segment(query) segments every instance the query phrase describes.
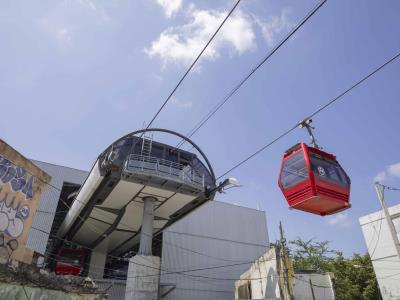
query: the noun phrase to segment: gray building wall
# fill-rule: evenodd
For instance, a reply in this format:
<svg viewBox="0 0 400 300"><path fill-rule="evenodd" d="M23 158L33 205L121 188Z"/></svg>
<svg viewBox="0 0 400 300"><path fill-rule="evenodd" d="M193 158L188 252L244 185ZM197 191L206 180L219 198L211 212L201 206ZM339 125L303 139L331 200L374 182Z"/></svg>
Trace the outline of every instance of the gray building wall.
<svg viewBox="0 0 400 300"><path fill-rule="evenodd" d="M47 189L43 194L37 211L32 224L27 243L27 247L39 253L44 254L49 236L46 232L50 232L53 221L60 196L60 191L62 188L64 182L67 182L77 184L82 184L89 172L71 168L33 160L31 161L51 176L51 184L57 188L57 190L49 185Z"/></svg>
<svg viewBox="0 0 400 300"><path fill-rule="evenodd" d="M126 281L124 280L99 279L96 279L95 282L96 286L100 289L105 291L108 296L107 300L118 300L125 299Z"/></svg>
<svg viewBox="0 0 400 300"><path fill-rule="evenodd" d="M234 299L235 280L239 279L240 275L248 269L252 263L268 249L269 245L265 212L238 206L216 201L212 201L205 204L194 211L165 230L163 234L163 244L161 270L161 285L171 284L177 287L163 299ZM194 269L201 269L196 271L184 272L183 274L169 273ZM220 268L213 267L225 266Z"/></svg>

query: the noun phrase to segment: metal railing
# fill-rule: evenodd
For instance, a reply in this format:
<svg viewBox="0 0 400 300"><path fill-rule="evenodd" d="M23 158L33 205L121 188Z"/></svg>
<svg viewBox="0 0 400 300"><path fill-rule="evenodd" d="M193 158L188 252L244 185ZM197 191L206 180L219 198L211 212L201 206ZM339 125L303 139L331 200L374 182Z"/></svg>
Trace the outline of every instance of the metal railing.
<svg viewBox="0 0 400 300"><path fill-rule="evenodd" d="M147 173L158 174L165 177L169 177L172 179L178 179L181 181L189 183L204 188L205 184L204 179L204 174L200 175L192 168L188 165L184 165L171 161L154 157L135 154L131 154L128 158L126 165L126 170L135 170Z"/></svg>

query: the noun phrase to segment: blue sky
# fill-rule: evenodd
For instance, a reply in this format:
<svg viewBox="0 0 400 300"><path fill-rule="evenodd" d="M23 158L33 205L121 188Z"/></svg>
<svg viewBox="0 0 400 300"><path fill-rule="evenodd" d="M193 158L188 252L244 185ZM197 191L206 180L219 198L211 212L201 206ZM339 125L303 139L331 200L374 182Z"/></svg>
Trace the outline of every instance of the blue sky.
<svg viewBox="0 0 400 300"><path fill-rule="evenodd" d="M101 1L83 0L53 1L4 1L0 3L0 89L1 109L0 130L2 138L25 155L31 158L87 170L101 151L120 136L142 127L144 121L149 121L197 53L233 4L230 0L206 1L176 0ZM346 88L400 50L400 2L393 0L384 3L376 1L328 1L312 19L269 60L256 74L193 138L209 157L218 175L287 129ZM289 210L277 186L277 177L283 151L299 141L309 141L306 133L299 129L229 175L238 178L243 186L218 197L221 201L266 210L271 241L276 238L278 221L282 219L289 239L298 237L333 241L331 246L349 255L354 252L364 252L366 248L357 218L380 208L372 185L376 176L388 184L400 186L399 142L398 137L400 104L399 61L396 61L314 119L315 133L324 150L335 153L352 180L351 210L326 218ZM315 5L317 1L244 0L194 70L188 77L153 125L186 133ZM398 194L388 193L388 204L396 204Z"/></svg>

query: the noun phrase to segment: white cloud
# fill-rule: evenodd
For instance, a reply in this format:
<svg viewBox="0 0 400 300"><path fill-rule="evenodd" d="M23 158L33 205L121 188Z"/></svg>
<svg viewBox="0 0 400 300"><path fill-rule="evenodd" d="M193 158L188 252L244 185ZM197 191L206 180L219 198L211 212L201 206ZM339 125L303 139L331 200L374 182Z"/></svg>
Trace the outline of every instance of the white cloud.
<svg viewBox="0 0 400 300"><path fill-rule="evenodd" d="M164 9L164 13L167 18L170 18L176 15L177 12L181 9L182 5L182 0L157 0L157 3Z"/></svg>
<svg viewBox="0 0 400 300"><path fill-rule="evenodd" d="M72 45L73 39L73 34L70 26L62 22L58 22L53 19L55 18L44 18L40 20L39 21L39 27L47 34L51 37L57 42L59 46L63 47L69 47Z"/></svg>
<svg viewBox="0 0 400 300"><path fill-rule="evenodd" d="M104 21L107 22L111 20L106 11L102 6L96 5L94 1L90 0L78 0L78 3L85 7L89 8L91 10Z"/></svg>
<svg viewBox="0 0 400 300"><path fill-rule="evenodd" d="M63 43L70 44L72 40L72 37L70 31L66 28L59 28L55 33L56 38L58 39L60 43Z"/></svg>
<svg viewBox="0 0 400 300"><path fill-rule="evenodd" d="M170 102L171 104L176 106L180 108L191 108L193 106L193 102L191 101L184 101L179 99L175 97L173 97Z"/></svg>
<svg viewBox="0 0 400 300"><path fill-rule="evenodd" d="M279 16L273 16L267 21L263 20L258 17L253 15L255 22L260 28L263 36L267 43L271 45L274 43L276 35L289 30L294 26L294 23L289 20L288 16L291 12L291 9L287 8L284 8Z"/></svg>
<svg viewBox="0 0 400 300"><path fill-rule="evenodd" d="M336 215L330 216L327 217L327 222L329 225L341 227L349 227L352 225L352 221L348 214L344 213L337 213Z"/></svg>
<svg viewBox="0 0 400 300"><path fill-rule="evenodd" d="M179 63L190 64L211 37L227 14L227 11L205 10L199 10L191 6L188 10L187 14L189 22L179 27L171 27L161 33L157 40L153 41L150 47L145 49L145 53L152 57L156 56L160 58L164 65L171 62ZM226 48L233 49L234 53L241 54L255 48L255 36L251 19L241 11L237 11L234 15L232 15L208 48L203 54L203 59L213 60L220 56L222 49Z"/></svg>
<svg viewBox="0 0 400 300"><path fill-rule="evenodd" d="M398 163L397 163L387 166L385 170L378 173L374 178L374 182L381 182L396 178L400 178L400 162Z"/></svg>
<svg viewBox="0 0 400 300"><path fill-rule="evenodd" d="M108 16L104 8L95 4L95 2L91 0L72 0L68 1L63 1L54 6L54 8L46 12L44 16L37 20L38 27L46 34L57 42L58 46L63 49L72 48L77 41L76 40L78 36L89 29L94 29L98 30L99 25L105 24L109 24L111 20ZM81 22L77 22L78 19Z"/></svg>

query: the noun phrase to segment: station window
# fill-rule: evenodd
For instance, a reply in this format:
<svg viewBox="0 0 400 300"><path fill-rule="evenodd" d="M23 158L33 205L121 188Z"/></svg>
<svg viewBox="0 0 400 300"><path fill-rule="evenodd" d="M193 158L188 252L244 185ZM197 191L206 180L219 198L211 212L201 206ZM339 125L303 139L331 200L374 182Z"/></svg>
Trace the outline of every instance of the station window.
<svg viewBox="0 0 400 300"><path fill-rule="evenodd" d="M151 156L158 158L159 158L163 159L164 157L164 147L157 145L153 144L152 147L151 152Z"/></svg>

